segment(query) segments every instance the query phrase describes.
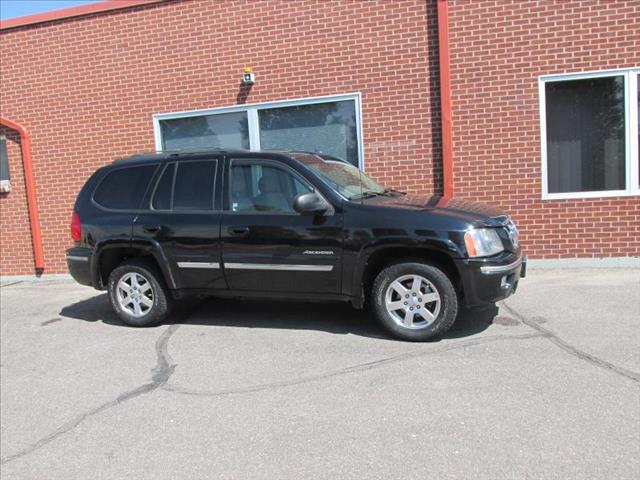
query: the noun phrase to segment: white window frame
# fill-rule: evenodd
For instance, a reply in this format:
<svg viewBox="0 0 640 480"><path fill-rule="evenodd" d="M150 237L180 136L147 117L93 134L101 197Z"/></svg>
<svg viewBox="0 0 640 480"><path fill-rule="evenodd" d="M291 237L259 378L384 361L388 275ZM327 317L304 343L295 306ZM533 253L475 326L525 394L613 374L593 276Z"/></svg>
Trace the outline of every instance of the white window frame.
<svg viewBox="0 0 640 480"><path fill-rule="evenodd" d="M539 97L540 119L542 194L542 200L550 200L630 196L640 195L638 151L638 106L637 102L638 88L638 75L640 75L640 67L630 68L540 76L539 81ZM545 88L546 84L550 82L612 77L613 76L623 76L625 91L625 170L626 174L624 190L549 193L548 188L547 163L546 107Z"/></svg>
<svg viewBox="0 0 640 480"><path fill-rule="evenodd" d="M364 170L364 149L363 142L361 96L360 92L314 97L268 102L255 103L205 109L176 112L160 113L152 115L156 151L162 151L162 136L160 126L160 121L174 119L240 112L247 112L250 151L260 151L260 141L258 111L263 109L278 108L326 103L341 101L354 101L356 120L356 130L358 145L359 168Z"/></svg>

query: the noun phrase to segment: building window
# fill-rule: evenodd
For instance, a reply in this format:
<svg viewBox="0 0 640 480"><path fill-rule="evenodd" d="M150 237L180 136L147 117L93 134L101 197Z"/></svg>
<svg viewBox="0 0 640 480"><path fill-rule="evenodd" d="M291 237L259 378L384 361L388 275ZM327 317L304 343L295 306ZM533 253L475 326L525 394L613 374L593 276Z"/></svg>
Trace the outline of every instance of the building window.
<svg viewBox="0 0 640 480"><path fill-rule="evenodd" d="M170 150L219 148L261 150L274 150L281 149L316 152L341 157L356 166L363 167L363 153L361 131L360 94L344 95L238 106L186 112L159 114L153 116L157 150Z"/></svg>
<svg viewBox="0 0 640 480"><path fill-rule="evenodd" d="M8 163L7 144L5 136L0 136L0 193L5 193L10 192L11 188Z"/></svg>
<svg viewBox="0 0 640 480"><path fill-rule="evenodd" d="M540 82L541 131L542 145L543 199L553 199L597 197L640 194L638 148L638 69L595 73L541 77Z"/></svg>
<svg viewBox="0 0 640 480"><path fill-rule="evenodd" d="M162 120L160 124L163 150L177 150L207 148L220 148L249 149L249 144L247 112L230 112L230 113L203 115L172 119Z"/></svg>

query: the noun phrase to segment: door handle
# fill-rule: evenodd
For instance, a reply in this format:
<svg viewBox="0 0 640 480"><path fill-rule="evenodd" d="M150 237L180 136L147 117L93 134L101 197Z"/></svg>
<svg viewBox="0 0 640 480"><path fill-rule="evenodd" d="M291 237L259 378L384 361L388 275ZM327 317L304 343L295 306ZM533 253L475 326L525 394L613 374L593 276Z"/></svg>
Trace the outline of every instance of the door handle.
<svg viewBox="0 0 640 480"><path fill-rule="evenodd" d="M248 235L250 229L246 226L241 226L243 227L229 227L229 232L231 235L238 236Z"/></svg>
<svg viewBox="0 0 640 480"><path fill-rule="evenodd" d="M144 226L143 229L145 232L150 233L156 233L160 232L163 228L163 226L159 225L155 225L151 226Z"/></svg>

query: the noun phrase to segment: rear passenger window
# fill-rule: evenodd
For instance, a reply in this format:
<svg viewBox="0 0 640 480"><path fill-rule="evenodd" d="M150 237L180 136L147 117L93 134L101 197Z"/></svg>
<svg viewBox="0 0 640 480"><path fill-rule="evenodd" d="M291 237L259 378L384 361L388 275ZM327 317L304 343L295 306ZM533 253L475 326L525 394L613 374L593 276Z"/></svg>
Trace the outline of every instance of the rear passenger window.
<svg viewBox="0 0 640 480"><path fill-rule="evenodd" d="M213 210L213 188L215 176L216 161L185 161L177 163L177 169L174 187L173 206L173 210Z"/></svg>
<svg viewBox="0 0 640 480"><path fill-rule="evenodd" d="M138 209L147 188L157 166L156 164L117 169L107 174L94 193L94 201L103 207L111 209L130 210Z"/></svg>
<svg viewBox="0 0 640 480"><path fill-rule="evenodd" d="M171 210L171 197L174 173L174 164L169 164L165 169L156 187L152 202L152 208L156 210Z"/></svg>

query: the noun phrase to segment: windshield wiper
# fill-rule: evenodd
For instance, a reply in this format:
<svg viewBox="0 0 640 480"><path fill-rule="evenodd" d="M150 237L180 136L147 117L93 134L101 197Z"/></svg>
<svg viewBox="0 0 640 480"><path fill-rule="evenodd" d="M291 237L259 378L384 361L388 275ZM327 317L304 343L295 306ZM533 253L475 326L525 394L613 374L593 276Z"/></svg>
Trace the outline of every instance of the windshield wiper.
<svg viewBox="0 0 640 480"><path fill-rule="evenodd" d="M349 197L350 200L370 198L378 196L395 196L395 194L406 195L406 192L402 192L394 189L387 188L382 191L368 190L358 194L352 195L354 196Z"/></svg>
<svg viewBox="0 0 640 480"><path fill-rule="evenodd" d="M361 193L356 194L349 197L349 200L353 200L360 199L370 198L378 196L384 196L386 192L380 192L371 190L369 191L364 191Z"/></svg>

